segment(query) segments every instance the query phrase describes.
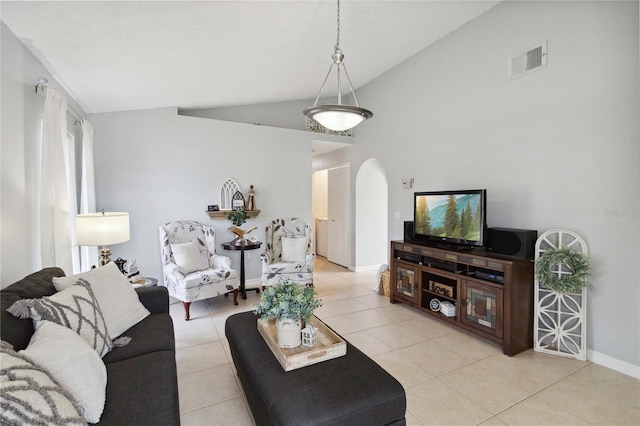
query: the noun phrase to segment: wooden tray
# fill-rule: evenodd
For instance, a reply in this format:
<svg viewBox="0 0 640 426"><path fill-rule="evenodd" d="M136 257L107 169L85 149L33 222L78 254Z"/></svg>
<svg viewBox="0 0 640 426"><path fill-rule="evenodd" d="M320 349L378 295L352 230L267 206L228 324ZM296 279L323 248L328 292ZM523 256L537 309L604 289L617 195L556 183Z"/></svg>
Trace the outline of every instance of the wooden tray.
<svg viewBox="0 0 640 426"><path fill-rule="evenodd" d="M275 320L268 320L258 319L257 324L258 330L273 353L285 371L289 371L324 361L346 355L346 342L335 333L322 322L314 316L307 321L317 328L317 343L312 347L301 345L296 348L286 349L279 347L277 343Z"/></svg>

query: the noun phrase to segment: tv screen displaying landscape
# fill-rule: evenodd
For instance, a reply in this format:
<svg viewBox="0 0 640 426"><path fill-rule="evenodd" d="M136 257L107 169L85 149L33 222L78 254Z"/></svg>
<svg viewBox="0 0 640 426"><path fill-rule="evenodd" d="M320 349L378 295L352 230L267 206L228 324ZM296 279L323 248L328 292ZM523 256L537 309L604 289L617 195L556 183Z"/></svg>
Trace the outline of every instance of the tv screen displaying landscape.
<svg viewBox="0 0 640 426"><path fill-rule="evenodd" d="M472 193L464 193L435 194L415 194L415 213L414 220L415 234L433 237L462 240L473 242L480 241L483 224L482 199L482 193L478 192Z"/></svg>

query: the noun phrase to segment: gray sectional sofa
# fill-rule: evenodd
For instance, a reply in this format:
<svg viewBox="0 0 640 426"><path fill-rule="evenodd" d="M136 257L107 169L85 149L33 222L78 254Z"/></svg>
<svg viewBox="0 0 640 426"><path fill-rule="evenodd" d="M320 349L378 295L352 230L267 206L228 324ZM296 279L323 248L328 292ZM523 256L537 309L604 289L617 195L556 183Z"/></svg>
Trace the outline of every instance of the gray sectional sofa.
<svg viewBox="0 0 640 426"><path fill-rule="evenodd" d="M142 304L152 313L123 334L131 338L131 342L122 347L115 347L103 357L107 372L106 404L98 425L180 425L177 375L175 357L175 341L172 320L169 314L169 299L167 289L162 286L136 289ZM52 282L53 277L65 276L61 268L46 268L32 274L0 291L1 311L1 339L11 344L16 351L26 348L34 331L32 319L18 319L6 311L15 301L22 299L35 299L54 294L56 291Z"/></svg>

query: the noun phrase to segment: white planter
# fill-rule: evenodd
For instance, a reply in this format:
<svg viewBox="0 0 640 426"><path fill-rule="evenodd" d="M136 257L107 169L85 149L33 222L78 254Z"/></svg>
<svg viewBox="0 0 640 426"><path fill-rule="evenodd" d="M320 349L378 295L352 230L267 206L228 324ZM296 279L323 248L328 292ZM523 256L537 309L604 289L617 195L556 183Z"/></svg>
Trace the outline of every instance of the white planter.
<svg viewBox="0 0 640 426"><path fill-rule="evenodd" d="M286 319L281 320L276 320L277 338L278 346L282 348L294 348L301 345L301 320Z"/></svg>

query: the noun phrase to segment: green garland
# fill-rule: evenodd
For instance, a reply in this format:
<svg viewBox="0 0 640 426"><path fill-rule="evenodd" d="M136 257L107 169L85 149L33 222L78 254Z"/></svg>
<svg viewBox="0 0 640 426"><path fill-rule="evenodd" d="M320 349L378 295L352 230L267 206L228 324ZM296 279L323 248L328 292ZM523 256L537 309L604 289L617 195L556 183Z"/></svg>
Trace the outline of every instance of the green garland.
<svg viewBox="0 0 640 426"><path fill-rule="evenodd" d="M571 250L567 247L563 247L546 250L536 261L535 275L541 286L546 289L563 294L580 292L583 288L589 286L586 277L590 274L590 270L588 258L581 252ZM572 273L569 275L564 275L561 277L551 269L559 270L560 264L566 265Z"/></svg>

